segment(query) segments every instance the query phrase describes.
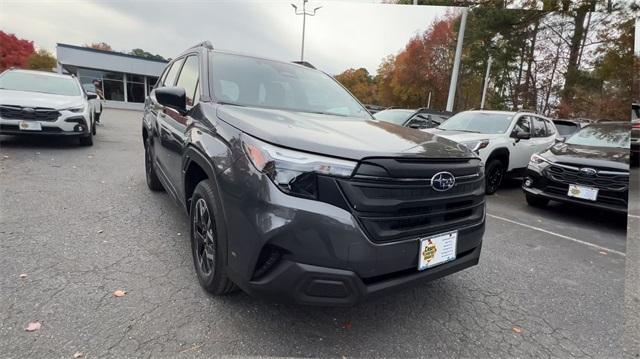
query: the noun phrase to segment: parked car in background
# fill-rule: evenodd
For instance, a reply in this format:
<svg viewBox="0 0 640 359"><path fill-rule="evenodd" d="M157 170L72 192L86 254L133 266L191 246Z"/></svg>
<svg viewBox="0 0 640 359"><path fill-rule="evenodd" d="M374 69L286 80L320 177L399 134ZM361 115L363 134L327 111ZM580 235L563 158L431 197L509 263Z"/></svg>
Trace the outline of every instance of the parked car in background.
<svg viewBox="0 0 640 359"><path fill-rule="evenodd" d="M629 154L630 136L628 123L599 123L588 125L562 143L558 143L546 151L532 156L523 183L523 187L528 205L544 207L550 200L591 206L619 212L627 212L629 181Z"/></svg>
<svg viewBox="0 0 640 359"><path fill-rule="evenodd" d="M631 154L631 158L632 164L636 165L640 165L640 103L634 103L632 106L632 118L631 141L630 148Z"/></svg>
<svg viewBox="0 0 640 359"><path fill-rule="evenodd" d="M374 114L381 111L386 109L387 107L380 106L374 105L364 105L365 108L372 114Z"/></svg>
<svg viewBox="0 0 640 359"><path fill-rule="evenodd" d="M90 100L89 100L94 116L95 121L99 123L103 107L103 101L102 92L97 89L93 83L85 83L81 85L87 94L92 96L92 98L94 94L96 97Z"/></svg>
<svg viewBox="0 0 640 359"><path fill-rule="evenodd" d="M589 123L574 120L562 119L554 119L552 120L558 131L558 136L560 140L564 140L580 130L583 127Z"/></svg>
<svg viewBox="0 0 640 359"><path fill-rule="evenodd" d="M483 167L479 158L469 149L450 140L373 119L368 111L331 76L307 66L218 51L206 42L189 49L170 62L146 100L142 123L147 184L152 191L167 190L190 216L193 264L200 284L213 295L231 292L236 286L253 295L304 304L350 305L367 297L420 281L438 278L477 264L481 250L485 212Z"/></svg>
<svg viewBox="0 0 640 359"><path fill-rule="evenodd" d="M486 193L491 194L496 193L506 174L514 176L523 174L532 154L548 149L556 142L558 131L551 120L535 113L523 112L491 111L466 111L454 115L441 125L428 131L437 135L447 138L465 145L480 156L485 165Z"/></svg>
<svg viewBox="0 0 640 359"><path fill-rule="evenodd" d="M436 127L453 115L454 113L438 111L430 109L421 108L419 109L387 109L374 114L374 118L406 127L418 129L424 129Z"/></svg>
<svg viewBox="0 0 640 359"><path fill-rule="evenodd" d="M86 94L77 79L73 76L39 71L9 69L0 74L0 135L41 135L74 136L79 138L80 144L89 146L93 145L93 136L96 132L93 110L89 101L95 99L95 94Z"/></svg>

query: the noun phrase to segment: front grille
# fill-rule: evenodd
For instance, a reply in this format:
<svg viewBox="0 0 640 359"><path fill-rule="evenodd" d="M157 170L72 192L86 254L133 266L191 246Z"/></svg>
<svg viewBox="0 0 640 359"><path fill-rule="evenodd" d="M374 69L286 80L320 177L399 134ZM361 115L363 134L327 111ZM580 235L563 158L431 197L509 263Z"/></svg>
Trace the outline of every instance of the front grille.
<svg viewBox="0 0 640 359"><path fill-rule="evenodd" d="M385 173L385 176L370 177L357 174L350 180L340 180L339 185L349 203L350 209L372 241L379 243L383 243L437 234L481 223L484 217L484 177L479 172L479 161L474 159L462 162L449 163L440 161L415 160L411 161L404 160L400 161L367 159L367 166L360 165L359 172L363 168L370 173L372 166L379 166L385 170L377 170L378 174ZM448 171L457 177L455 186L448 191L440 192L433 189L430 183L431 176L442 171ZM412 178L403 178L394 175L399 174L405 176L410 173L421 176Z"/></svg>
<svg viewBox="0 0 640 359"><path fill-rule="evenodd" d="M628 173L595 169L597 172L593 176L582 174L579 167L568 166L552 164L544 171L547 178L559 183L568 184L575 184L598 188L603 190L620 191L624 191L628 189L629 177Z"/></svg>
<svg viewBox="0 0 640 359"><path fill-rule="evenodd" d="M50 108L38 108L40 107L32 108L16 106L2 105L0 107L0 117L6 119L26 120L39 121L52 122L57 120L60 116L60 112L54 109Z"/></svg>

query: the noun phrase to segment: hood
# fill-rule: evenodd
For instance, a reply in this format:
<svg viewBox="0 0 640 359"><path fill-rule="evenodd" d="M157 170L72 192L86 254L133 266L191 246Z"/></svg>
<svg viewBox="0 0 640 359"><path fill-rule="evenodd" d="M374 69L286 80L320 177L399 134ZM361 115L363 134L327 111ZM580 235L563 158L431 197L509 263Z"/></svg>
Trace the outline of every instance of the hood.
<svg viewBox="0 0 640 359"><path fill-rule="evenodd" d="M248 134L270 143L285 147L319 154L355 160L359 160L366 157L417 157L440 158L472 158L476 156L465 147L444 138L412 129L377 120L367 120L337 116L278 110L222 105L217 108L217 116L222 120Z"/></svg>
<svg viewBox="0 0 640 359"><path fill-rule="evenodd" d="M7 105L27 107L39 107L61 109L83 105L83 99L80 95L76 96L68 96L42 93L38 92L17 91L0 89L0 105Z"/></svg>
<svg viewBox="0 0 640 359"><path fill-rule="evenodd" d="M625 171L629 171L629 149L619 148L598 147L579 145L575 145L563 143L557 143L548 150L542 153L541 155L551 161L569 165L584 166L589 166L601 168L607 168Z"/></svg>
<svg viewBox="0 0 640 359"><path fill-rule="evenodd" d="M442 130L435 128L423 130L426 132L449 139L456 142L461 142L481 140L487 139L489 140L504 137L504 134L487 134L457 131Z"/></svg>

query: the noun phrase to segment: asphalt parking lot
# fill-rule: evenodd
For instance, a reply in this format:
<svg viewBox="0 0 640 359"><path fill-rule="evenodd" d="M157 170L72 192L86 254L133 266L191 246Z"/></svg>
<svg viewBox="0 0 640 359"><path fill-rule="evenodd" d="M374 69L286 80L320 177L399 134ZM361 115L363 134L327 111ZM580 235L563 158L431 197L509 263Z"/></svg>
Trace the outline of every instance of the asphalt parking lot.
<svg viewBox="0 0 640 359"><path fill-rule="evenodd" d="M625 304L626 217L573 206L553 205L546 209L528 208L517 183L512 181L488 201L487 228L480 265L457 274L350 308L321 308L292 306L267 302L239 293L219 298L208 296L198 285L191 262L187 218L167 194L149 192L145 183L139 112L106 110L93 147L79 147L71 140L0 137L0 303L0 357L72 357L78 351L86 357L204 357L234 355L349 357L621 357ZM27 323L37 321L42 325L39 331L25 332ZM128 292L122 297L113 297L118 288ZM627 300L627 308L635 303L633 298Z"/></svg>
<svg viewBox="0 0 640 359"><path fill-rule="evenodd" d="M625 309L624 346L625 352L629 357L640 358L640 168L636 168L632 169L629 213L628 224L628 235L626 264Z"/></svg>

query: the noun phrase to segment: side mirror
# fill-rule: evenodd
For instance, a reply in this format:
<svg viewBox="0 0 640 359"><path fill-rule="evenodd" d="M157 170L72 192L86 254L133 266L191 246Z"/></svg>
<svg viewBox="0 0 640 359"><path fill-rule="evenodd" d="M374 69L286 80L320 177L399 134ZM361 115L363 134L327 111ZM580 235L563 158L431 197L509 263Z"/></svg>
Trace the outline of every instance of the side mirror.
<svg viewBox="0 0 640 359"><path fill-rule="evenodd" d="M426 120L418 118L414 119L412 119L407 126L407 127L415 129L423 129L428 128L428 123Z"/></svg>
<svg viewBox="0 0 640 359"><path fill-rule="evenodd" d="M163 87L155 89L155 94L156 100L160 105L168 107L173 109L177 111L181 114L185 114L187 112L186 107L186 92L184 88L178 87Z"/></svg>
<svg viewBox="0 0 640 359"><path fill-rule="evenodd" d="M97 99L98 97L96 93L92 92L86 92L88 100L90 100Z"/></svg>
<svg viewBox="0 0 640 359"><path fill-rule="evenodd" d="M525 132L519 131L517 132L515 132L514 137L518 140L527 140L531 138L531 134L529 132Z"/></svg>

